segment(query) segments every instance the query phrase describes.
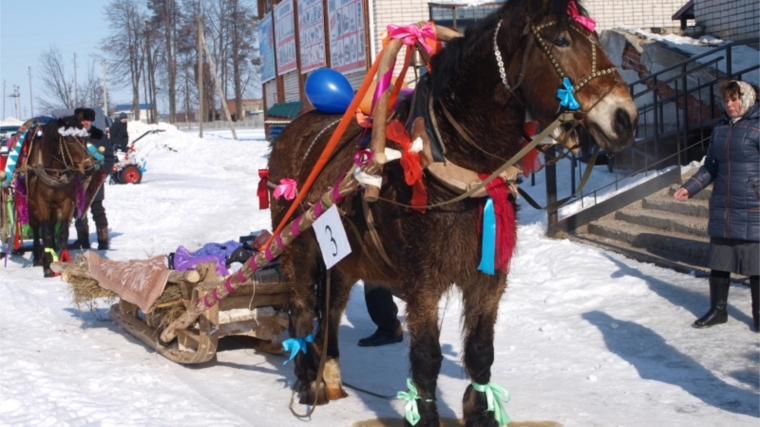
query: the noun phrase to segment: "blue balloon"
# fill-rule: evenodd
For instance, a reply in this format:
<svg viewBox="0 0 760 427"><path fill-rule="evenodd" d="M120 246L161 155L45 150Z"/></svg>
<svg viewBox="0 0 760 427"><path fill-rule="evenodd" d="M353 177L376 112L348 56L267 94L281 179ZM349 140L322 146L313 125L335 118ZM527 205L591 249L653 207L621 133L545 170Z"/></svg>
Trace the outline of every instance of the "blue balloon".
<svg viewBox="0 0 760 427"><path fill-rule="evenodd" d="M354 92L349 82L343 74L332 69L327 68L323 68L315 71L308 77L305 83L304 90L307 98L314 107L323 112L331 114L340 113L344 113L347 109L352 101L354 96Z"/></svg>

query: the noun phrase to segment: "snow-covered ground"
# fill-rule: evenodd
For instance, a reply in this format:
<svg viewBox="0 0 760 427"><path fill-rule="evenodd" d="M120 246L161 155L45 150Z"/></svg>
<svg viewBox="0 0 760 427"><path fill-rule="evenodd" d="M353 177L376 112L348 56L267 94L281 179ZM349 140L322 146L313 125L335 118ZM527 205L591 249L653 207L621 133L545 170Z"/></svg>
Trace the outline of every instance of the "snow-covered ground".
<svg viewBox="0 0 760 427"><path fill-rule="evenodd" d="M491 379L511 392L512 400L506 407L516 426L525 421L551 421L564 426L677 426L760 426L759 336L751 331L750 296L747 287L733 284L729 297L729 323L706 330L693 329L689 325L708 308L707 280L641 263L588 246L544 237L545 217L525 204L520 212L519 241L506 294L502 298L496 331L496 358ZM403 402L395 398L383 399L350 389L348 398L318 407L308 422L296 419L288 409L294 377L291 365L283 366L284 358L245 349L221 349L215 360L200 366L179 366L148 349L110 320L105 303L93 311L78 311L72 304L68 284L58 279L43 279L41 268L30 266L30 256L12 257L0 271L0 426L350 426L362 421L380 418L402 419ZM239 141L232 140L229 131L206 131L204 140L162 124L167 131L139 142L151 150L141 185L107 185L105 204L110 225L112 249L102 254L113 260L139 259L174 251L180 244L193 250L208 242L223 242L259 229L272 229L268 211L257 208L257 169L266 167L268 148L261 131L238 131ZM376 348L359 348L355 342L375 330L365 308L361 283L355 286L340 328L342 375L345 382L387 396L404 389L408 373L407 342ZM443 327L440 340L445 358L439 380L439 406L442 417L461 417L461 397L468 383L461 364L460 296L454 291L440 302ZM543 203L544 186L528 186L523 187ZM604 181L605 167L595 171L591 185ZM132 139L148 128L130 122Z"/></svg>

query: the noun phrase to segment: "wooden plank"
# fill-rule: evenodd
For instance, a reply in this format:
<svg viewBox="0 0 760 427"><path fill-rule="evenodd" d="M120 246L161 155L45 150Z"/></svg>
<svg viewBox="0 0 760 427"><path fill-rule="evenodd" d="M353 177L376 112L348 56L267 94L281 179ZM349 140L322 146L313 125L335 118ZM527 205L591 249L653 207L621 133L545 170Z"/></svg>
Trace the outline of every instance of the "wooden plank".
<svg viewBox="0 0 760 427"><path fill-rule="evenodd" d="M277 308L287 305L288 301L288 294L281 293L268 295L266 294L259 295L257 292L251 299L251 296L230 296L220 301L218 305L220 310L224 311L227 310L243 308L253 308L271 306Z"/></svg>

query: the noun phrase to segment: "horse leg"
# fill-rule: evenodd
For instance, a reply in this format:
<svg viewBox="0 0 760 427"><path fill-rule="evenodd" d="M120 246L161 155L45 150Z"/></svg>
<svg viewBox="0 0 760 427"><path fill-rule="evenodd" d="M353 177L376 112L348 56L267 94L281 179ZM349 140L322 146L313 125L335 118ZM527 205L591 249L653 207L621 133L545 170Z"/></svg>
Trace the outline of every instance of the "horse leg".
<svg viewBox="0 0 760 427"><path fill-rule="evenodd" d="M328 331L327 354L327 358L323 375L327 395L330 400L337 400L348 396L342 386L339 363L339 352L338 331L342 315L349 299L350 291L352 284L351 280L345 280L335 271L329 276L331 279L328 284L331 288L330 295L330 304L328 316L326 321L320 321L320 332L315 341L321 345L323 341L325 329Z"/></svg>
<svg viewBox="0 0 760 427"><path fill-rule="evenodd" d="M465 286L459 285L463 292L464 308L464 362L466 371L471 379L472 384L468 385L463 398L463 411L466 427L499 427L494 411L488 411L488 405L485 391L481 386L489 384L491 377L491 367L494 361L494 328L500 299L506 287L506 280L503 275L497 274L484 280L472 281ZM473 384L477 384L481 391L475 390Z"/></svg>
<svg viewBox="0 0 760 427"><path fill-rule="evenodd" d="M48 220L42 223L43 245L44 251L42 254L43 265L42 265L45 278L54 277L55 275L50 266L53 261L53 256L48 249L55 251L54 232L54 223Z"/></svg>
<svg viewBox="0 0 760 427"><path fill-rule="evenodd" d="M32 230L33 240L33 266L43 266L43 250L40 242L41 236L41 225L37 224L30 224Z"/></svg>
<svg viewBox="0 0 760 427"><path fill-rule="evenodd" d="M443 359L439 341L440 330L438 324L438 304L440 297L440 293L436 292L433 286L429 286L426 292L406 292L407 303L406 316L410 340L409 358L411 363L411 378L418 392L417 406L420 417L419 422L413 427L439 427L439 415L437 410L436 397L437 380ZM412 427L410 420L405 420L405 427Z"/></svg>

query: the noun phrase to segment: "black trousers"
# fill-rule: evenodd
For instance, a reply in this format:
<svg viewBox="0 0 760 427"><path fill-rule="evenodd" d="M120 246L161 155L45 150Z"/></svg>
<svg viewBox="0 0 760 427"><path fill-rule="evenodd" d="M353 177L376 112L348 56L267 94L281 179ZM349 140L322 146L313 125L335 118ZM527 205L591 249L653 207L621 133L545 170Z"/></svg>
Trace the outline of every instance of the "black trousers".
<svg viewBox="0 0 760 427"><path fill-rule="evenodd" d="M397 318L398 308L393 300L393 296L391 290L386 286L380 284L364 282L365 300L368 312L373 322L381 329L385 329L391 331L396 331L400 324Z"/></svg>
<svg viewBox="0 0 760 427"><path fill-rule="evenodd" d="M91 205L90 210L92 216L97 228L108 228L108 223L105 211L103 204L103 199L99 200L94 200ZM86 215L81 218L76 220L75 226L81 227L85 227L89 224Z"/></svg>

